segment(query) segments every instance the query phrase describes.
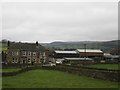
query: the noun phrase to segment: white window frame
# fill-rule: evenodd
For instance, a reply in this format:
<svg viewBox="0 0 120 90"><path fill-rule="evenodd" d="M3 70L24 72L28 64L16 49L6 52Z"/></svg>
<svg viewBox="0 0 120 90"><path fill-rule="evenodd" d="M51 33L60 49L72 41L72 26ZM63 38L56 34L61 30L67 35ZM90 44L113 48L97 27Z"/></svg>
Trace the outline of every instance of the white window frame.
<svg viewBox="0 0 120 90"><path fill-rule="evenodd" d="M26 56L26 51L23 51L22 54L22 56Z"/></svg>
<svg viewBox="0 0 120 90"><path fill-rule="evenodd" d="M45 52L43 52L43 56L45 56Z"/></svg>
<svg viewBox="0 0 120 90"><path fill-rule="evenodd" d="M15 56L14 52L12 52L12 56Z"/></svg>
<svg viewBox="0 0 120 90"><path fill-rule="evenodd" d="M18 63L18 58L16 58L15 61L15 63Z"/></svg>
<svg viewBox="0 0 120 90"><path fill-rule="evenodd" d="M36 58L33 59L34 63L36 63Z"/></svg>
<svg viewBox="0 0 120 90"><path fill-rule="evenodd" d="M15 63L15 58L13 58L12 61L12 63Z"/></svg>
<svg viewBox="0 0 120 90"><path fill-rule="evenodd" d="M28 63L31 63L31 59L29 57L28 59Z"/></svg>
<svg viewBox="0 0 120 90"><path fill-rule="evenodd" d="M44 58L40 58L40 62L41 64L41 59L42 59L44 63Z"/></svg>
<svg viewBox="0 0 120 90"><path fill-rule="evenodd" d="M42 56L42 53L40 51L40 56Z"/></svg>
<svg viewBox="0 0 120 90"><path fill-rule="evenodd" d="M18 55L18 51L14 51L13 53L12 51L12 56L17 56Z"/></svg>
<svg viewBox="0 0 120 90"><path fill-rule="evenodd" d="M39 63L41 63L41 59L39 59Z"/></svg>
<svg viewBox="0 0 120 90"><path fill-rule="evenodd" d="M36 52L33 52L33 56L36 56Z"/></svg>
<svg viewBox="0 0 120 90"><path fill-rule="evenodd" d="M29 56L31 56L31 52L29 50L28 55Z"/></svg>
<svg viewBox="0 0 120 90"><path fill-rule="evenodd" d="M19 55L18 51L16 51L16 56Z"/></svg>

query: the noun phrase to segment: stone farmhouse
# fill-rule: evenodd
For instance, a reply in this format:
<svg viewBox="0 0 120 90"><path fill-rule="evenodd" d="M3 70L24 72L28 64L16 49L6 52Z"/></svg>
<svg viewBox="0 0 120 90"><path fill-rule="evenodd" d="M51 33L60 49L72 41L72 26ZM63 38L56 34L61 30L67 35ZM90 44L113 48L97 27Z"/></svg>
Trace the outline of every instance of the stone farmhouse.
<svg viewBox="0 0 120 90"><path fill-rule="evenodd" d="M37 64L44 63L46 60L46 55L45 48L42 46L37 43L39 42L33 43L22 43L20 42L16 43L10 42L12 43L8 42L8 46L7 57L7 63L10 64Z"/></svg>

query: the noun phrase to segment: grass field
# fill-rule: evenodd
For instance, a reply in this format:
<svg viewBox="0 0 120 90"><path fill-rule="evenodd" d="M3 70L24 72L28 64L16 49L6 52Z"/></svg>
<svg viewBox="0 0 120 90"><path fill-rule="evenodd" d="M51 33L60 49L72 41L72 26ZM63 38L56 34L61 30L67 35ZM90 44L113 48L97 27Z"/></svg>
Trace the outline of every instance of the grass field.
<svg viewBox="0 0 120 90"><path fill-rule="evenodd" d="M118 64L96 64L94 65L88 65L88 67L90 67L101 68L108 69L113 69L118 70L119 68Z"/></svg>
<svg viewBox="0 0 120 90"><path fill-rule="evenodd" d="M14 72L22 69L18 68L12 68L10 69L0 69L0 72Z"/></svg>
<svg viewBox="0 0 120 90"><path fill-rule="evenodd" d="M4 44L0 43L0 51L6 51L7 49L7 44Z"/></svg>
<svg viewBox="0 0 120 90"><path fill-rule="evenodd" d="M69 74L65 72L56 71L50 70L33 70L31 71L27 71L29 72L22 73L16 76L4 77L2 79L2 84L3 88L118 88L118 83L114 82L107 81L96 79L94 79L86 77L80 76Z"/></svg>
<svg viewBox="0 0 120 90"><path fill-rule="evenodd" d="M2 90L2 78L0 76L0 89Z"/></svg>

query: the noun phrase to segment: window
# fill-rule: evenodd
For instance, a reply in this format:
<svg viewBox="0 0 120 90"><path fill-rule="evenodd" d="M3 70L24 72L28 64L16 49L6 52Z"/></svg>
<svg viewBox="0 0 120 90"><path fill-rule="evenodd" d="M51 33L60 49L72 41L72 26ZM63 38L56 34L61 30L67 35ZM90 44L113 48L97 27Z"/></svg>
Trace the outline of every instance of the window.
<svg viewBox="0 0 120 90"><path fill-rule="evenodd" d="M18 63L18 58L16 58L15 63Z"/></svg>
<svg viewBox="0 0 120 90"><path fill-rule="evenodd" d="M12 63L15 63L15 58L13 58Z"/></svg>
<svg viewBox="0 0 120 90"><path fill-rule="evenodd" d="M17 50L16 52L12 52L12 56L17 56L18 54Z"/></svg>
<svg viewBox="0 0 120 90"><path fill-rule="evenodd" d="M44 61L44 59L42 57L40 60L40 63L43 63Z"/></svg>
<svg viewBox="0 0 120 90"><path fill-rule="evenodd" d="M39 63L41 63L41 59L39 59Z"/></svg>
<svg viewBox="0 0 120 90"><path fill-rule="evenodd" d="M36 59L34 57L33 62L36 63Z"/></svg>
<svg viewBox="0 0 120 90"><path fill-rule="evenodd" d="M26 56L26 52L25 51L21 53L23 54L21 55Z"/></svg>
<svg viewBox="0 0 120 90"><path fill-rule="evenodd" d="M33 52L33 56L36 56L36 52Z"/></svg>
<svg viewBox="0 0 120 90"><path fill-rule="evenodd" d="M42 53L40 51L40 56L42 56Z"/></svg>
<svg viewBox="0 0 120 90"><path fill-rule="evenodd" d="M31 59L29 57L28 62L29 63L31 63Z"/></svg>
<svg viewBox="0 0 120 90"><path fill-rule="evenodd" d="M18 52L14 52L16 53L17 56L18 54Z"/></svg>
<svg viewBox="0 0 120 90"><path fill-rule="evenodd" d="M28 56L31 56L31 52L28 52Z"/></svg>
<svg viewBox="0 0 120 90"><path fill-rule="evenodd" d="M12 56L14 56L14 52L12 52Z"/></svg>
<svg viewBox="0 0 120 90"><path fill-rule="evenodd" d="M43 56L45 56L45 52L43 52Z"/></svg>

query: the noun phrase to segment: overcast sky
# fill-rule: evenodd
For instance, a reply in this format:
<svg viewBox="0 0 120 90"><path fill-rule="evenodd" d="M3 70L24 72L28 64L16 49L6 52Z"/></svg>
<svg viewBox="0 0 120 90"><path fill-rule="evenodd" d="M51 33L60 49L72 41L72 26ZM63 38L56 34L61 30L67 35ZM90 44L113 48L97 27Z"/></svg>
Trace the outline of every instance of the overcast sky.
<svg viewBox="0 0 120 90"><path fill-rule="evenodd" d="M14 3L16 2L12 2L10 3L3 3L2 6L2 38L5 39L17 41L36 41L43 42L64 41L100 41L113 40L118 39L118 7L117 2L96 2L98 3L92 2L62 2L49 2L33 2L35 3L29 2L22 2Z"/></svg>

